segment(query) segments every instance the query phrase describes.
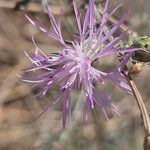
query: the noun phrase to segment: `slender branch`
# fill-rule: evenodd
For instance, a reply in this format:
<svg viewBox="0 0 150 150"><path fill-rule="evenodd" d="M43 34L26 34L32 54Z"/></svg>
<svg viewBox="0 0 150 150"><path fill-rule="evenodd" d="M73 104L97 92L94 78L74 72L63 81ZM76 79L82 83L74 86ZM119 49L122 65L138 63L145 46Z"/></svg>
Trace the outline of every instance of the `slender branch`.
<svg viewBox="0 0 150 150"><path fill-rule="evenodd" d="M129 83L130 87L131 87L137 103L141 113L141 117L143 121L145 132L147 135L150 135L150 122L148 112L146 108L141 95L135 83L131 77L132 76L128 73L129 74L125 75L127 80Z"/></svg>
<svg viewBox="0 0 150 150"><path fill-rule="evenodd" d="M138 105L139 111L140 109L141 117L143 122L145 133L146 137L145 135L144 142L144 150L150 150L150 122L149 115L143 100L141 95L137 87L130 74L128 73L129 74L124 74L131 88L135 98Z"/></svg>

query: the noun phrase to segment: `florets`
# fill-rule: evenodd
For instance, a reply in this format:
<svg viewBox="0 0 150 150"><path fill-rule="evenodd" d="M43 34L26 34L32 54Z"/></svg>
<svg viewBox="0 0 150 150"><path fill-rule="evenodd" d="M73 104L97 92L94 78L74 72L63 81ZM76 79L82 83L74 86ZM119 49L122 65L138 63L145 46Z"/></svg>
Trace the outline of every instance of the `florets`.
<svg viewBox="0 0 150 150"><path fill-rule="evenodd" d="M110 97L104 92L94 86L95 81L101 85L105 84L105 81L110 80L116 85L126 92L130 93L131 91L130 87L124 81L124 77L120 71L120 70L126 63L130 57L125 58L116 68L113 72L105 72L98 70L92 66L92 62L108 55L115 55L120 53L129 56L138 49L130 48L126 49L116 48L116 44L120 41L123 40L127 33L127 31L124 32L117 37L112 40L110 38L120 27L125 20L127 14L123 16L120 20L109 29L109 31L106 31L105 28L111 15L117 10L117 8L110 14L108 14L108 0L105 5L103 17L99 21L99 26L97 27L97 22L94 11L94 0L90 0L87 8L83 23L81 23L81 19L76 6L75 0L73 0L73 5L75 13L79 34L72 43L72 45L67 45L62 35L60 27L60 21L57 23L48 6L46 8L49 18L55 32L51 32L46 28L39 22L33 21L30 17L26 16L31 23L37 28L62 44L62 49L57 55L51 54L48 56L41 50L37 47L33 39L33 41L36 47L35 56L31 57L25 52L28 58L29 58L33 65L32 67L25 70L27 72L34 72L40 70L45 73L39 74L31 79L26 79L22 78L23 81L34 83L40 85L44 87L40 94L44 95L47 94L51 87L58 85L59 89L58 95L50 101L50 103L46 109L42 113L47 110L51 106L56 104L61 101L63 102L63 112L62 123L64 128L67 118L70 114L71 106L71 91L80 90L84 92L86 97L84 111L85 119L90 109L94 109L96 105L100 108L101 112L105 115L106 119L108 119L106 112L108 108L115 114L119 115L117 108L112 102Z"/></svg>

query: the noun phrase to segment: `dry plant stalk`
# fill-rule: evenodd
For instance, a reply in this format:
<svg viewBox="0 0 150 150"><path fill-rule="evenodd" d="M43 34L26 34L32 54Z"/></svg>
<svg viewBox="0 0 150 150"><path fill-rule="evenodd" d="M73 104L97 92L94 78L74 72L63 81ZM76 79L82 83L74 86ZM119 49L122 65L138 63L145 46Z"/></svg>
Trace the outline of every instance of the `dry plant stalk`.
<svg viewBox="0 0 150 150"><path fill-rule="evenodd" d="M129 74L125 75L128 82L132 90L136 101L138 105L139 111L140 109L141 117L142 119L145 132L145 136L146 135L144 139L144 150L150 150L150 122L149 115L143 100L141 95L135 83L131 77L132 76L128 73Z"/></svg>

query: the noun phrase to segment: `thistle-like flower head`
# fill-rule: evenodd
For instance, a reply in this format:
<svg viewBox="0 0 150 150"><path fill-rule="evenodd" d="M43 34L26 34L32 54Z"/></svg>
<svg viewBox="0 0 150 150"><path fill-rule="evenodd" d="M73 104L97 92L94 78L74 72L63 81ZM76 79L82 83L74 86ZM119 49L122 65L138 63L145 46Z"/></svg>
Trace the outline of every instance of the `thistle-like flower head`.
<svg viewBox="0 0 150 150"><path fill-rule="evenodd" d="M132 52L138 50L133 48L122 49L115 45L127 35L127 31L124 32L117 37L112 39L110 37L118 30L125 20L127 15L125 15L115 24L111 28L106 30L106 27L108 23L110 16L114 14L118 7L110 14L108 14L108 0L107 0L104 8L104 12L99 22L96 18L95 13L95 7L94 0L89 0L89 1L83 23L81 23L81 18L77 9L76 5L75 0L73 0L73 5L79 34L72 43L72 45L67 45L63 37L60 27L60 21L57 22L51 12L50 8L47 5L46 8L52 26L55 31L51 32L38 21L33 21L30 17L26 16L33 26L37 28L62 44L62 50L57 54L48 56L38 48L33 40L36 47L35 56L31 57L25 52L27 56L30 60L32 62L33 66L25 70L27 72L34 72L42 69L44 73L37 75L31 79L26 79L22 78L23 81L34 83L40 85L42 85L43 89L41 92L44 96L54 85L59 85L59 91L57 96L51 100L49 105L47 107L42 113L47 110L51 106L56 104L61 101L63 102L63 112L62 123L64 128L66 122L67 116L70 115L71 105L70 103L71 99L71 91L79 89L85 93L86 100L85 98L84 116L86 119L90 109L94 109L96 105L98 106L108 120L106 112L106 108L111 110L113 113L118 115L117 107L111 102L111 98L105 93L96 88L93 84L94 81L102 85L104 84L106 80L110 80L119 87L126 92L131 92L130 88L124 81L124 77L119 71L120 68L125 65ZM126 53L126 57L116 68L113 72L106 73L93 67L92 64L93 61L99 58L100 59L108 55L118 54L119 53L123 54Z"/></svg>

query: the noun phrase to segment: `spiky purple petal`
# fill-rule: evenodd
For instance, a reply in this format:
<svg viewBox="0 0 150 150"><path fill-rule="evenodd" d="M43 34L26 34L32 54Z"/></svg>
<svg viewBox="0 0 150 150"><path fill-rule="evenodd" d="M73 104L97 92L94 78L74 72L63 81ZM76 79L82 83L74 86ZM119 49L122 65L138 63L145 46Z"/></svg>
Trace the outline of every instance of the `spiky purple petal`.
<svg viewBox="0 0 150 150"><path fill-rule="evenodd" d="M76 90L82 90L85 94L86 99L83 111L84 116L84 120L86 120L90 110L93 109L94 111L96 104L104 115L106 119L108 119L107 112L107 108L115 114L119 115L117 107L111 102L111 98L105 93L96 88L93 83L96 82L102 85L108 80L110 80L121 89L129 94L131 91L129 85L125 83L123 74L121 72L122 69L126 64L131 57L131 53L140 49L134 48L125 48L115 47L118 42L123 40L127 33L127 30L121 34L113 40L110 41L110 37L118 30L125 20L128 13L123 16L120 20L109 29L109 33L104 30L110 17L120 6L115 9L110 15L108 12L108 6L109 0L107 0L104 9L104 13L99 23L99 27L96 26L96 20L94 12L94 0L89 0L89 4L86 11L85 17L82 24L79 12L78 12L75 0L73 0L73 5L77 24L79 32L79 37L72 41L72 46L66 44L61 31L60 25L60 21L57 22L52 14L50 8L46 4L46 8L53 30L52 32L46 28L38 21L33 21L30 17L26 16L33 26L45 33L49 36L62 44L63 48L58 54L54 55L47 56L43 51L39 49L35 42L33 36L32 39L34 44L36 48L35 53L32 57L26 51L25 53L33 65L23 71L30 73L33 72L41 71L45 73L37 74L30 78L24 78L20 77L22 81L29 82L43 86L41 93L43 95L47 94L50 89L55 85L59 85L59 93L56 97L52 99L48 105L44 110L39 116L41 116L48 108L53 106L60 102L64 103L63 104L62 121L62 125L64 128L68 118L71 114L71 91ZM108 55L115 55L120 53L126 56L122 58L122 60L117 67L115 71L109 72L104 72L96 69L92 64L94 60L99 59Z"/></svg>

